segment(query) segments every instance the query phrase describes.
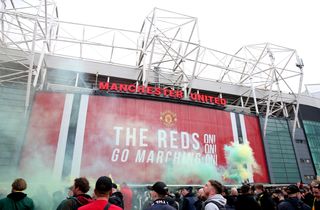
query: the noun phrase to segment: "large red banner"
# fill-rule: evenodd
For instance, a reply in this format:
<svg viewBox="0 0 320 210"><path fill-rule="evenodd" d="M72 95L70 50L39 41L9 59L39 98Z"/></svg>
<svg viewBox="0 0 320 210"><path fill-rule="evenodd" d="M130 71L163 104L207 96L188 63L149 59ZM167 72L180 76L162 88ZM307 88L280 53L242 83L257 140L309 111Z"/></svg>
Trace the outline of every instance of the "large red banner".
<svg viewBox="0 0 320 210"><path fill-rule="evenodd" d="M117 181L139 184L151 183L157 180L164 180L171 184L203 184L206 178L222 178L222 170L227 168L227 164L224 147L234 142L234 133L235 126L231 118L231 113L224 111L181 104L139 99L99 96L89 96L86 101L87 105L83 107L84 101L80 100L82 104L77 115L78 119L84 119L84 126L76 126L76 141L73 150L80 149L81 154L79 175L94 177L102 175L110 175ZM49 144L53 147L58 147L58 143L63 137L58 129L65 118L65 112L61 118L63 110L55 110L62 108L61 104L66 98L64 94L39 93L36 98L34 107L43 107L32 110L29 133L24 151L28 151L28 145L36 144L38 148L45 144ZM253 155L261 170L253 173L253 181L267 183L269 181L258 121L256 117L244 116L245 130L247 139L253 150ZM60 124L50 127L50 123L44 123L42 128L36 119L42 116L47 108L48 113L53 110L57 112L52 119L48 114L46 122L61 120ZM49 132L51 136L45 135L48 139L44 141L38 133L33 130L35 126L43 132ZM58 157L53 157L45 163L50 166L57 165ZM56 99L60 96L58 105L50 100L46 102L45 98L52 99L52 95ZM79 135L79 129L83 129L83 136ZM71 138L69 133L67 141Z"/></svg>

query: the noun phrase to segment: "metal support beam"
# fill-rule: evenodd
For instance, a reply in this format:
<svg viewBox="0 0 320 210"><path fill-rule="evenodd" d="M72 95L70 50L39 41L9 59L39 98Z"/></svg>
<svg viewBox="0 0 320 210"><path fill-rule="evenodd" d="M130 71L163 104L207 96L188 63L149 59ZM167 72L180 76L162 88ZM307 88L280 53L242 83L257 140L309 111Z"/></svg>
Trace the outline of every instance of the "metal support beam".
<svg viewBox="0 0 320 210"><path fill-rule="evenodd" d="M302 60L297 54L297 62L296 66L301 70L301 75L300 79L299 88L296 101L296 109L294 111L295 115L294 116L294 121L292 133L292 138L294 141L295 137L295 134L296 126L298 122L298 116L300 101L300 96L302 87L303 79L303 69L304 65Z"/></svg>

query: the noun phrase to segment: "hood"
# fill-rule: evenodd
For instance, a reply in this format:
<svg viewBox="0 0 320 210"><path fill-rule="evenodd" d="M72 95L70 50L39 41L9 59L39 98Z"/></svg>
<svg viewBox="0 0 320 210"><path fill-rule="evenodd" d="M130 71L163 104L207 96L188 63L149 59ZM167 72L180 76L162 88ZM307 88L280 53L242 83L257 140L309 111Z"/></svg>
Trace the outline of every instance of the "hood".
<svg viewBox="0 0 320 210"><path fill-rule="evenodd" d="M82 205L88 204L89 203L93 201L93 200L89 195L85 194L79 194L81 195L77 195L76 197Z"/></svg>
<svg viewBox="0 0 320 210"><path fill-rule="evenodd" d="M213 200L217 202L222 205L226 205L226 201L228 201L220 194L215 194L217 195L209 196L209 197L206 202L209 201Z"/></svg>
<svg viewBox="0 0 320 210"><path fill-rule="evenodd" d="M19 201L23 199L28 195L22 192L13 192L9 194L8 193L7 198L9 198L15 201Z"/></svg>

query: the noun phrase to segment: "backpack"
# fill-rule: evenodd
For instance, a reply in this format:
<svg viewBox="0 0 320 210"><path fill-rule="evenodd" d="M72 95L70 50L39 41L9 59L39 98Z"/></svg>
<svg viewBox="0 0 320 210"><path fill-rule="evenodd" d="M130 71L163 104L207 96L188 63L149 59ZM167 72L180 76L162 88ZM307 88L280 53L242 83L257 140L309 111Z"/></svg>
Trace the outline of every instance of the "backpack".
<svg viewBox="0 0 320 210"><path fill-rule="evenodd" d="M218 208L220 210L226 210L226 207L216 201L212 200L208 201L206 201L203 206L202 210L204 210L206 205L209 203L211 203L215 204Z"/></svg>
<svg viewBox="0 0 320 210"><path fill-rule="evenodd" d="M112 194L109 198L108 202L111 204L113 204L123 209L124 209L124 205L123 198L122 194L118 194L114 193L115 194Z"/></svg>
<svg viewBox="0 0 320 210"><path fill-rule="evenodd" d="M72 203L72 209L75 210L82 206L82 205L79 200L75 197L72 196L72 197L67 198L70 199Z"/></svg>

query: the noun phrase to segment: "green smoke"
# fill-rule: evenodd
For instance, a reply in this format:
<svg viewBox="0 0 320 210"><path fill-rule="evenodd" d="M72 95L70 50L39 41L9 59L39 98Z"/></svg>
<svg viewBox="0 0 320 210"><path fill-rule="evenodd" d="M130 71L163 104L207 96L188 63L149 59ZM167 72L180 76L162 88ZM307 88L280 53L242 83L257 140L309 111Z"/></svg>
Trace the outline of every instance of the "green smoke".
<svg viewBox="0 0 320 210"><path fill-rule="evenodd" d="M223 176L226 182L240 183L244 181L249 179L252 175L253 177L253 172L257 172L259 171L259 167L256 162L254 158L252 149L248 143L241 144L237 143L233 143L230 145L225 145L224 147L226 160L227 162L227 166L223 174ZM250 168L252 169L250 174Z"/></svg>
<svg viewBox="0 0 320 210"><path fill-rule="evenodd" d="M194 153L190 152L188 153L184 153L184 155L180 162L178 163L172 161L168 163L165 167L165 176L164 180L168 183L173 184L203 184L208 181L206 180L213 179L226 183L233 184L239 184L244 181L252 177L254 172L259 172L259 167L256 162L254 158L252 149L248 143L243 144L233 143L230 145L225 145L224 148L226 161L227 165L225 167L217 166L214 160L210 161L205 161L204 157L200 158L196 158Z"/></svg>

